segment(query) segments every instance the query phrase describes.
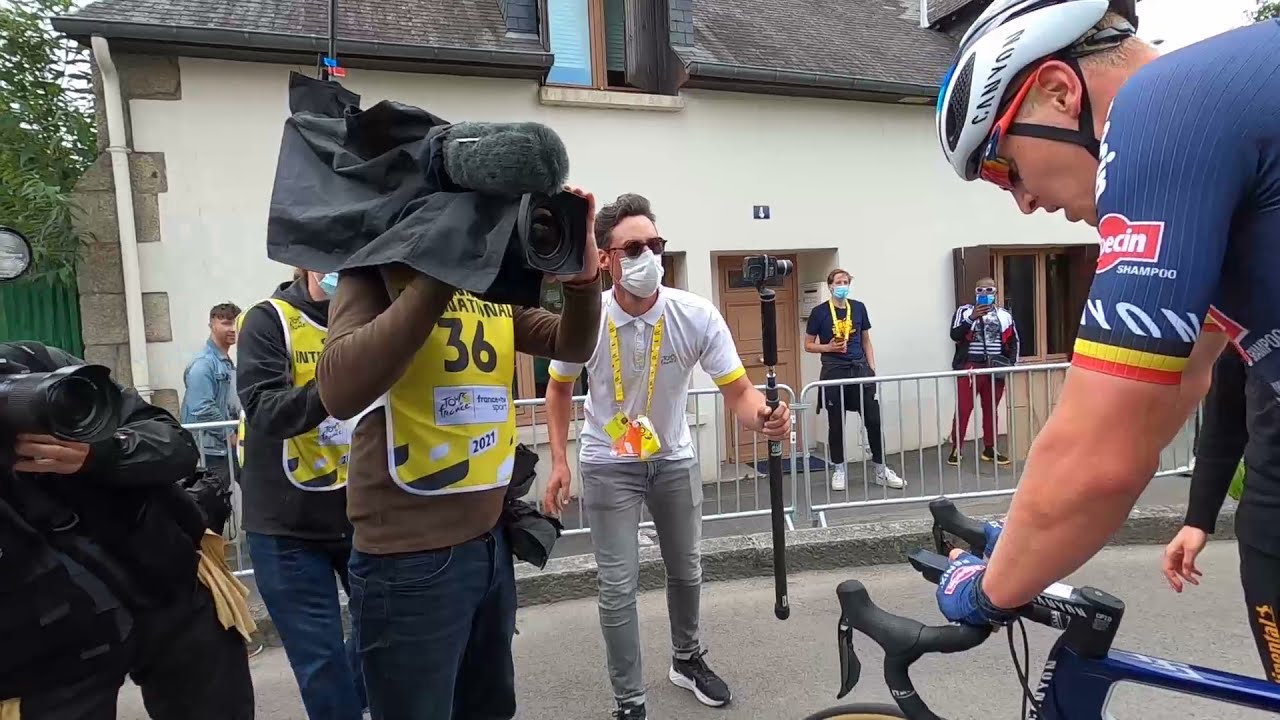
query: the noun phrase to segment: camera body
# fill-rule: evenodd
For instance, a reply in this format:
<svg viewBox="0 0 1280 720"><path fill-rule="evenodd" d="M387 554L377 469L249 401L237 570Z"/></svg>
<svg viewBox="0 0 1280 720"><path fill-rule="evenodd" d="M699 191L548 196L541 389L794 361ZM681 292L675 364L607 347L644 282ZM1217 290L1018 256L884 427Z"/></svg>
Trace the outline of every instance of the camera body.
<svg viewBox="0 0 1280 720"><path fill-rule="evenodd" d="M14 448L17 434L24 433L49 435L67 441L91 444L111 437L117 430L122 398L120 388L110 379L110 369L100 365L78 365L60 368L51 372L19 372L0 375L0 467L11 467L17 460ZM0 373L4 371L6 363L0 360Z"/></svg>
<svg viewBox="0 0 1280 720"><path fill-rule="evenodd" d="M760 288L772 280L785 278L794 271L794 263L789 260L781 259L768 255L760 255L743 258L743 274L744 280Z"/></svg>

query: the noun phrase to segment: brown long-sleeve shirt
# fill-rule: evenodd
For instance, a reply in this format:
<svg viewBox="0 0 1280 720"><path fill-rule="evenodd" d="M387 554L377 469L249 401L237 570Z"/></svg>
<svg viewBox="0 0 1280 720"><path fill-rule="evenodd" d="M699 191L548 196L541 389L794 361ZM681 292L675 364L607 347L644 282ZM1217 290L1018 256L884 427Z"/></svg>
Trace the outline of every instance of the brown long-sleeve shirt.
<svg viewBox="0 0 1280 720"><path fill-rule="evenodd" d="M323 405L337 419L354 417L381 397L403 374L449 304L456 289L401 265L384 268L343 272L336 297L331 301L328 338L317 368L317 381ZM377 409L363 418L354 432L347 492L348 514L354 528L354 545L360 551L373 554L412 552L448 547L468 541L494 528L500 515L506 488L428 497L406 493L393 482L387 464L385 410ZM541 309L516 308L514 312L515 348L525 354L585 363L594 350L600 322L600 288L599 282L565 286L563 313L559 316ZM412 277L393 302L389 286Z"/></svg>

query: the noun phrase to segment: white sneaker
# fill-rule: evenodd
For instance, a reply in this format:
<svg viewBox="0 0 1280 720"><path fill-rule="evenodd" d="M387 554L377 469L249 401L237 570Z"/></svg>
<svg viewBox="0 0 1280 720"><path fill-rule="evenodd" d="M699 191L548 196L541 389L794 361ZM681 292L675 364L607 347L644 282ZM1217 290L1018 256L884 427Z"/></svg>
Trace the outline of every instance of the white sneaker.
<svg viewBox="0 0 1280 720"><path fill-rule="evenodd" d="M875 484L887 487L893 489L903 489L907 483L885 464L881 464L876 467L874 479Z"/></svg>
<svg viewBox="0 0 1280 720"><path fill-rule="evenodd" d="M830 486L833 491L845 491L847 483L845 467L842 464L835 469L831 477Z"/></svg>

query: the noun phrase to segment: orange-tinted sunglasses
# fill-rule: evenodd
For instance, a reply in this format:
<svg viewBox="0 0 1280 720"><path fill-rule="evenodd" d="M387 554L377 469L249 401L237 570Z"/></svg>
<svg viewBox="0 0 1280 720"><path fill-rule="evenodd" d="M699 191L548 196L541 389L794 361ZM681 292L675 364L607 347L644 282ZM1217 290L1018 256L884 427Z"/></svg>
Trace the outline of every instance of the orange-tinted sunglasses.
<svg viewBox="0 0 1280 720"><path fill-rule="evenodd" d="M1032 86L1036 72L1032 72L1027 78L993 128L984 151L979 169L979 177L1011 192L1019 181L1016 168L1006 159L998 155L1000 141L1006 135Z"/></svg>

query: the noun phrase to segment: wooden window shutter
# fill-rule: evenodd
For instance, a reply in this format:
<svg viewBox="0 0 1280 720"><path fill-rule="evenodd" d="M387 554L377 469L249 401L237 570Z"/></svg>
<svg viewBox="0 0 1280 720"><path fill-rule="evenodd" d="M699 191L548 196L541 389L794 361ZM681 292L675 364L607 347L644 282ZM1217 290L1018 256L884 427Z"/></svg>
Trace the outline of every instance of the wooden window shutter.
<svg viewBox="0 0 1280 720"><path fill-rule="evenodd" d="M992 258L989 246L972 246L953 249L954 292L957 306L974 302L973 290L978 280L985 276L993 276Z"/></svg>
<svg viewBox="0 0 1280 720"><path fill-rule="evenodd" d="M643 91L656 94L674 94L678 88L681 66L670 45L669 33L670 21L668 0L625 0L625 29L626 39L625 50L626 80L629 85Z"/></svg>
<svg viewBox="0 0 1280 720"><path fill-rule="evenodd" d="M625 72L626 68L627 27L626 16L626 0L603 0L606 53L606 66L608 71Z"/></svg>
<svg viewBox="0 0 1280 720"><path fill-rule="evenodd" d="M1069 292L1068 302L1073 310L1073 317L1078 317L1082 315L1096 272L1100 248L1097 243L1067 247L1067 254L1070 259ZM1068 351L1068 360L1071 356L1071 349L1074 345L1075 335L1079 327L1077 323L1071 330L1071 340Z"/></svg>

